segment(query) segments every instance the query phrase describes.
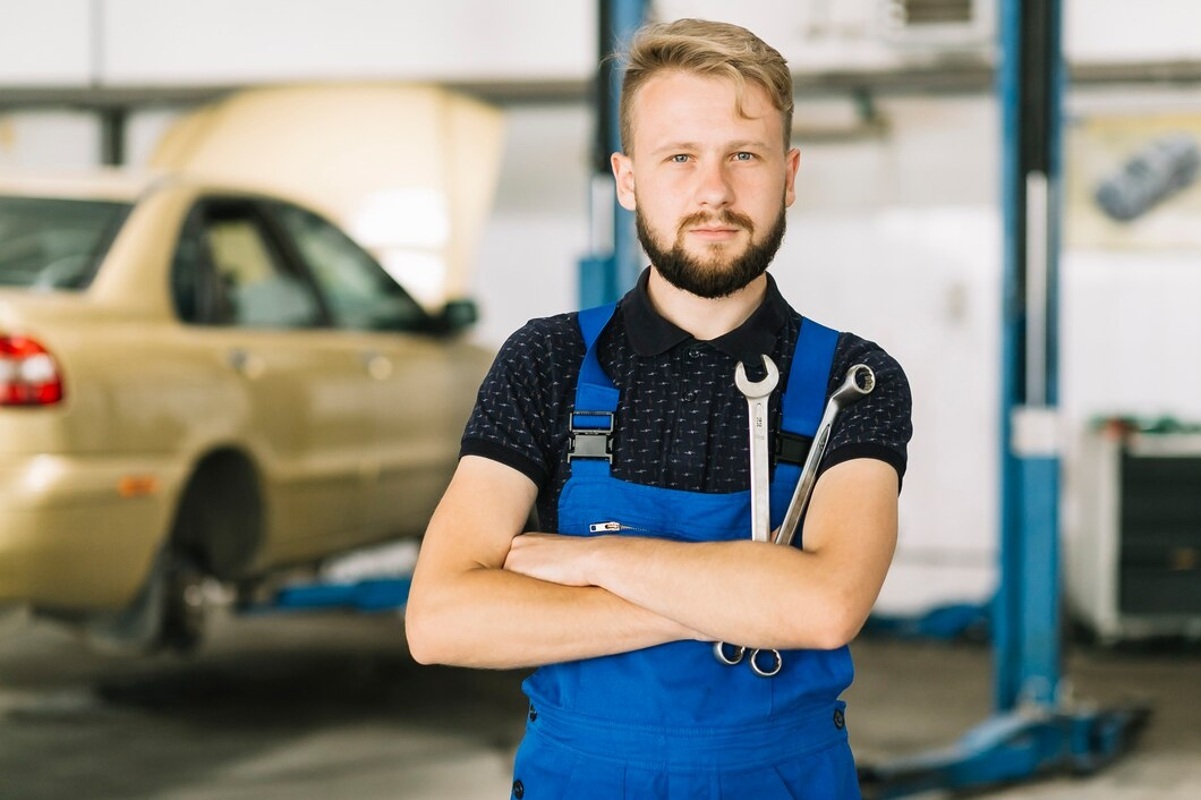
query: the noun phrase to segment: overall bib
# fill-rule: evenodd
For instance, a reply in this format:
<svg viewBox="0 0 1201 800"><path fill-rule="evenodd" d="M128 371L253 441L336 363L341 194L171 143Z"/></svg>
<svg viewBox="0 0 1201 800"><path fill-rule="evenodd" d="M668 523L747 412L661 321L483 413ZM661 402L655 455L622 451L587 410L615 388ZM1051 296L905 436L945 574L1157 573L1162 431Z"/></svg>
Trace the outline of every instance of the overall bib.
<svg viewBox="0 0 1201 800"><path fill-rule="evenodd" d="M729 667L715 659L712 643L678 641L623 654L543 666L522 684L531 702L525 737L516 755L512 798L519 800L754 798L758 800L837 800L860 797L840 695L853 679L849 650L784 650L782 671L771 679L755 675L745 661ZM569 478L559 499L559 533L569 535L626 534L698 541L749 539L750 492L699 493L631 483L611 477L606 440L612 430L619 393L597 361L596 342L614 310L611 305L581 312L580 323L587 351L581 370L572 425L575 436ZM782 404L782 427L786 432L812 437L822 416L837 333L806 319L802 325ZM780 524L801 470L796 464L777 464L771 487L772 529Z"/></svg>

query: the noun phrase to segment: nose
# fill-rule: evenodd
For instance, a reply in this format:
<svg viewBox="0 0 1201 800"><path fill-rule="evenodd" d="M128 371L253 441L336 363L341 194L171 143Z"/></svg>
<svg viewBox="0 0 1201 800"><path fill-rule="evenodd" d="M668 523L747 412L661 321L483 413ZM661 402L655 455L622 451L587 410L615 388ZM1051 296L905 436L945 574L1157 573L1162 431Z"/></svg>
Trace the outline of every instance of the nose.
<svg viewBox="0 0 1201 800"><path fill-rule="evenodd" d="M701 205L716 208L720 208L730 204L733 199L733 190L724 163L719 160L703 163L697 171L697 200Z"/></svg>

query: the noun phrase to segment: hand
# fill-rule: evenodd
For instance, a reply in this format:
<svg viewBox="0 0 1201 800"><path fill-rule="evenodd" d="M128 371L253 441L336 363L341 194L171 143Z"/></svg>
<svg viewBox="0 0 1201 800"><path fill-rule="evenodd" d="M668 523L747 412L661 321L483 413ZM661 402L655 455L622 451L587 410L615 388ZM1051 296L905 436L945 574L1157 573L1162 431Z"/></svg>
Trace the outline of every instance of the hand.
<svg viewBox="0 0 1201 800"><path fill-rule="evenodd" d="M634 537L608 536L589 536L585 537L543 533L527 533L514 538L503 569L540 580L565 586L588 587L601 585L593 576L600 549L607 547L620 547L631 542ZM656 614L666 641L681 640L714 641L713 637L666 617Z"/></svg>
<svg viewBox="0 0 1201 800"><path fill-rule="evenodd" d="M596 584L588 577L587 563L605 537L583 537L544 533L527 533L514 538L503 569L541 580L566 586L591 586Z"/></svg>

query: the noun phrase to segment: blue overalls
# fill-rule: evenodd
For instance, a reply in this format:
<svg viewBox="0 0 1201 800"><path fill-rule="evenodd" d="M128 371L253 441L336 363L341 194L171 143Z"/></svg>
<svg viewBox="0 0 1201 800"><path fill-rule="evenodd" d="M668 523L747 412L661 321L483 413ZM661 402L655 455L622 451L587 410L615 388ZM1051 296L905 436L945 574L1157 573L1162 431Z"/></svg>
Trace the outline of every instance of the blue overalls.
<svg viewBox="0 0 1201 800"><path fill-rule="evenodd" d="M745 662L730 667L717 661L710 643L681 640L628 653L540 667L522 685L531 702L526 734L516 756L512 797L517 800L754 798L760 800L860 798L840 695L853 679L849 649L782 651L783 669L773 678L756 676ZM572 471L559 499L559 533L573 535L620 532L688 541L736 540L749 538L750 492L707 494L630 483L611 477L606 443L618 403L618 392L597 360L596 343L613 310L612 305L580 312L580 324L587 349L576 394ZM805 319L782 401L783 430L812 437L822 414L837 333ZM771 485L772 528L779 526L800 473L799 466L779 463Z"/></svg>

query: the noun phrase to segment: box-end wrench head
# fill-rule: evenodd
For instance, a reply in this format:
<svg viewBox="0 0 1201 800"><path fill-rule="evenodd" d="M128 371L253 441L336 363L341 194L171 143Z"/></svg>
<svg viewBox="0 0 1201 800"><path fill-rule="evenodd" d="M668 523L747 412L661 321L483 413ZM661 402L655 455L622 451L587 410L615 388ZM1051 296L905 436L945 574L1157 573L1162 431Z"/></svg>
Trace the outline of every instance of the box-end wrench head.
<svg viewBox="0 0 1201 800"><path fill-rule="evenodd" d="M774 541L778 544L790 545L801 517L807 507L816 479L821 459L824 454L835 419L841 408L873 392L876 382L874 372L866 364L856 364L849 369L842 384L831 394L817 429L798 482Z"/></svg>
<svg viewBox="0 0 1201 800"><path fill-rule="evenodd" d="M735 385L746 398L748 406L751 507L751 538L755 541L768 542L770 537L770 458L768 405L769 397L779 382L779 370L769 356L763 355L763 363L767 373L765 378L757 382L749 382L744 365L741 361L737 363L735 371Z"/></svg>

